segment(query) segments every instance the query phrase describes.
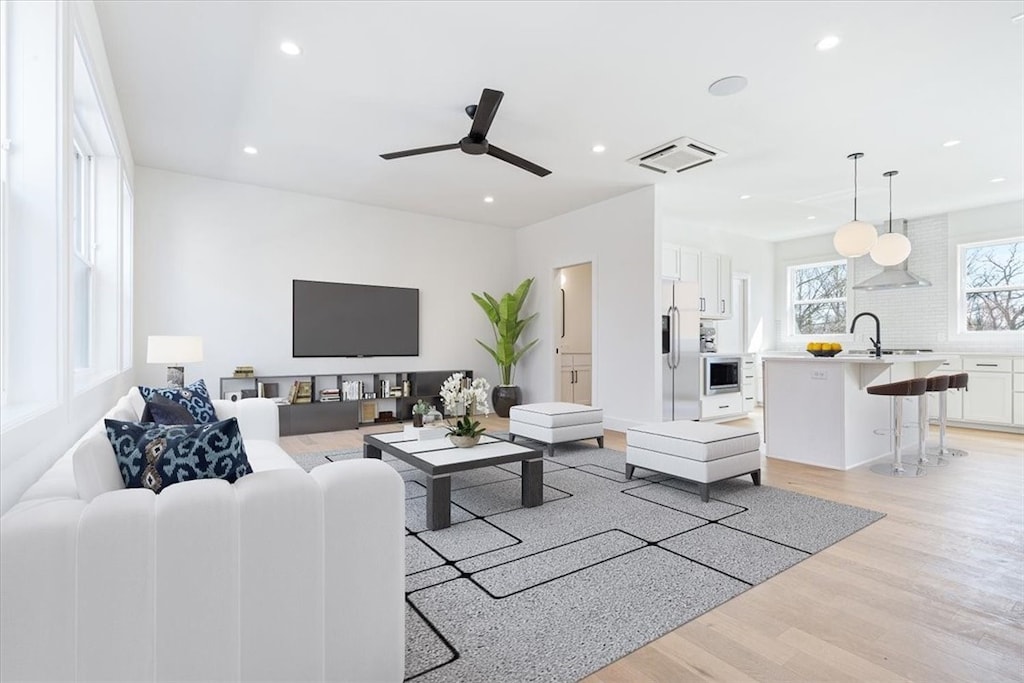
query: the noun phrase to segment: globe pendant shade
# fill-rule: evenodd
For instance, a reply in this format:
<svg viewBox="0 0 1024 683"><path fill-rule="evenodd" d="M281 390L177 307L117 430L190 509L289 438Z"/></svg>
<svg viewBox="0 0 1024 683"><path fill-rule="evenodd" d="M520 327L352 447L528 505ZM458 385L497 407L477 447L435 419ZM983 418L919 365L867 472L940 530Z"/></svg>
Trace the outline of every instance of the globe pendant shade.
<svg viewBox="0 0 1024 683"><path fill-rule="evenodd" d="M868 254L872 249L878 239L877 231L872 224L862 221L851 221L838 229L834 236L833 243L836 250L840 255L850 258L858 257Z"/></svg>
<svg viewBox="0 0 1024 683"><path fill-rule="evenodd" d="M908 238L900 233L886 233L878 237L876 244L870 251L871 258L877 264L883 266L894 266L906 260L911 252L911 244Z"/></svg>

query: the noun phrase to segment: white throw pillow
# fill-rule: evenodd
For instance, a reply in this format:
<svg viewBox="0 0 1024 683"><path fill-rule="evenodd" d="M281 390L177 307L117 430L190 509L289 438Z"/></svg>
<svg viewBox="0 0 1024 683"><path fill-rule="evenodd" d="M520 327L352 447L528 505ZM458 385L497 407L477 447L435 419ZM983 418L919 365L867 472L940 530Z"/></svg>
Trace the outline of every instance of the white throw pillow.
<svg viewBox="0 0 1024 683"><path fill-rule="evenodd" d="M77 445L72 455L75 482L79 498L85 501L90 501L95 497L103 493L125 488L124 482L118 467L114 451L103 428L93 428Z"/></svg>

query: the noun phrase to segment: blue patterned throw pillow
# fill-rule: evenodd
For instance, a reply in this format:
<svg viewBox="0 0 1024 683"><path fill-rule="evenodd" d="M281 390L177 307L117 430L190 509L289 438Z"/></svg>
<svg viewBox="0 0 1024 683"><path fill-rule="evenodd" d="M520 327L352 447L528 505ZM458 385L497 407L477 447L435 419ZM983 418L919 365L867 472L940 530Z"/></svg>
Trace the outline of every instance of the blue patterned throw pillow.
<svg viewBox="0 0 1024 683"><path fill-rule="evenodd" d="M157 493L172 484L191 480L217 478L232 482L244 475L252 473L244 447L236 418L208 424L184 425L163 425L105 420L107 437L113 446L121 474L127 488L147 488Z"/></svg>
<svg viewBox="0 0 1024 683"><path fill-rule="evenodd" d="M203 379L199 380L183 388L159 388L139 386L139 390L143 398L148 402L156 395L162 396L186 408L193 417L196 424L205 424L214 422L218 419Z"/></svg>

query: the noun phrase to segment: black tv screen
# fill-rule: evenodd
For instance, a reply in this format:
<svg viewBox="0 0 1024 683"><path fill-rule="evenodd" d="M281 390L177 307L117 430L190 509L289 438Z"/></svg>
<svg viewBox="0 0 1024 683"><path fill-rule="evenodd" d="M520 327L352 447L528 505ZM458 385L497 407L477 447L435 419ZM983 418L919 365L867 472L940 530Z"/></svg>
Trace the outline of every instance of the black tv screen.
<svg viewBox="0 0 1024 683"><path fill-rule="evenodd" d="M419 289L339 283L293 280L293 357L419 356Z"/></svg>

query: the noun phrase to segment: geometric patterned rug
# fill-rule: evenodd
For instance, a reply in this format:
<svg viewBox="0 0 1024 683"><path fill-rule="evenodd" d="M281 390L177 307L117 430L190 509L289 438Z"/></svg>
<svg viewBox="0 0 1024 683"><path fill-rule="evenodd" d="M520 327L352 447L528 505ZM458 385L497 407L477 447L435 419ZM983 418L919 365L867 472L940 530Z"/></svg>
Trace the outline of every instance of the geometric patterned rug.
<svg viewBox="0 0 1024 683"><path fill-rule="evenodd" d="M883 514L769 486L754 487L749 476L712 485L710 503L702 503L694 486L668 476L637 468L633 481L624 478L625 453L578 442L556 446L555 456L544 460L544 504L534 508L521 508L518 463L452 474L452 527L436 531L426 530L424 474L384 453L384 457L406 480L407 645L406 679L420 683L478 681L576 681L879 519ZM329 461L363 457L361 449L293 456L306 470Z"/></svg>

